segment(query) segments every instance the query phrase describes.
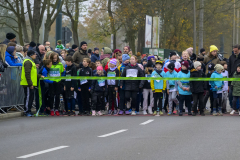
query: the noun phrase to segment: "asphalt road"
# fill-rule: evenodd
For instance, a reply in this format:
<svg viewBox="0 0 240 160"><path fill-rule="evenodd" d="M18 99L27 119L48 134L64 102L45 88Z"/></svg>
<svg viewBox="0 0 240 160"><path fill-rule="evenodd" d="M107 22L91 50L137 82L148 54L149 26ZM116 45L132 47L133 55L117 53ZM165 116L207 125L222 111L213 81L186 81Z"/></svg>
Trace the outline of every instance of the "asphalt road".
<svg viewBox="0 0 240 160"><path fill-rule="evenodd" d="M33 117L29 118L25 117L0 121L0 160L10 160L24 158L34 160L96 160L111 160L115 159L120 160L134 159L143 160L158 159L165 160L191 160L196 159L215 160L223 160L227 159L236 160L240 157L239 147L240 137L239 117L237 114L233 116L225 115L222 117L207 116L203 117L199 116L194 117L186 115L182 117L176 116L163 116L159 117L147 116L114 116L92 117ZM139 125L142 123L146 125Z"/></svg>

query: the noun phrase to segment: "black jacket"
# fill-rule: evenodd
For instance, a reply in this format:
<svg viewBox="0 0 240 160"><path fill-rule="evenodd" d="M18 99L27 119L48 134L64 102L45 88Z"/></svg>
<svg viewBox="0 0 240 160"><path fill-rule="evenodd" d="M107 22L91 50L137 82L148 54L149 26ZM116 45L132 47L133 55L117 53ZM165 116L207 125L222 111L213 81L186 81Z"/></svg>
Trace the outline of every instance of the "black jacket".
<svg viewBox="0 0 240 160"><path fill-rule="evenodd" d="M138 67L137 63L135 66L131 66L129 63L128 67L127 65L123 71L121 76L124 77L135 77L133 76L140 77L144 77L144 73L140 67ZM139 88L142 88L144 83L144 81L141 82L141 81L137 80L126 80L125 83L125 90L128 91L139 91ZM120 86L123 86L123 81L120 81ZM140 86L140 81L141 83L141 84Z"/></svg>
<svg viewBox="0 0 240 160"><path fill-rule="evenodd" d="M103 92L107 91L107 80L102 80L106 83L105 84L104 86L99 86L99 84L100 80L92 80L91 86L91 90L94 92ZM98 76L100 75L96 74L93 76L104 77L104 75L102 76Z"/></svg>
<svg viewBox="0 0 240 160"><path fill-rule="evenodd" d="M66 69L66 78L69 76L77 76L77 72L76 68L74 64L71 65L73 66L67 66ZM71 87L75 89L76 89L77 85L77 80L70 80L66 79L64 84L66 87L66 91L70 91L70 89Z"/></svg>
<svg viewBox="0 0 240 160"><path fill-rule="evenodd" d="M144 80L143 83L144 83L143 88L144 89L151 89L150 81L146 80ZM146 72L145 75L146 77ZM150 74L151 74L151 73L150 72Z"/></svg>
<svg viewBox="0 0 240 160"><path fill-rule="evenodd" d="M208 84L206 84L207 86L207 90L210 91L211 87L210 83L209 82L209 81L204 82ZM212 74L213 73L209 73L205 76L208 78L210 78Z"/></svg>
<svg viewBox="0 0 240 160"><path fill-rule="evenodd" d="M204 81L190 81L190 89L192 93L203 93L205 89L206 91L207 89L206 82ZM205 75L203 71L202 70L198 71L194 69L192 69L190 73L190 78L198 78L205 77Z"/></svg>
<svg viewBox="0 0 240 160"><path fill-rule="evenodd" d="M89 67L84 67L80 69L79 76L92 76L92 69ZM91 84L91 80L88 80L88 82L84 84L81 85L88 85L90 88ZM78 81L78 87L81 87L80 81Z"/></svg>
<svg viewBox="0 0 240 160"><path fill-rule="evenodd" d="M117 80L107 80L107 85L109 86L118 87L119 81ZM116 77L119 77L119 71L117 67L114 71L112 71L110 69L110 67L107 71L107 73L111 72L115 72ZM115 85L111 85L114 84L111 82L115 82Z"/></svg>
<svg viewBox="0 0 240 160"><path fill-rule="evenodd" d="M73 55L75 52L73 49L69 49L68 51L68 55L73 56Z"/></svg>
<svg viewBox="0 0 240 160"><path fill-rule="evenodd" d="M229 61L228 68L229 78L232 78L234 73L237 71L237 65L240 64L240 53L237 58L234 54L230 56Z"/></svg>

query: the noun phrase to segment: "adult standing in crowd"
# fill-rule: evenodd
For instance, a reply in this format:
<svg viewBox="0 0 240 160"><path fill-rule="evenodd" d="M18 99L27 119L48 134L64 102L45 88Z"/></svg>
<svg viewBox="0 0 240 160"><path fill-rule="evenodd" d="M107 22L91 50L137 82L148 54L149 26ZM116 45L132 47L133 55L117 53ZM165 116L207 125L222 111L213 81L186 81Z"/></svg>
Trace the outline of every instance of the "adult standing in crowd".
<svg viewBox="0 0 240 160"><path fill-rule="evenodd" d="M13 33L8 33L6 34L6 38L2 43L2 44L6 44L6 46L9 42L13 42L17 44L16 39L16 35Z"/></svg>
<svg viewBox="0 0 240 160"><path fill-rule="evenodd" d="M220 61L217 55L218 49L215 45L211 45L210 48L210 53L206 56L205 57L203 63L204 63L206 67L206 71L205 74L209 73L208 72L208 64L213 63L215 65L220 63Z"/></svg>
<svg viewBox="0 0 240 160"><path fill-rule="evenodd" d="M85 58L89 58L87 51L87 43L84 41L83 40L80 44L80 49L74 53L73 57L73 61L76 67L78 67L81 62L83 62L84 57Z"/></svg>
<svg viewBox="0 0 240 160"><path fill-rule="evenodd" d="M5 57L5 59L8 64L8 65L13 66L22 66L22 63L18 63L18 57L16 55L16 50L15 46L9 46L9 48L8 46L6 50L5 54L6 52Z"/></svg>
<svg viewBox="0 0 240 160"><path fill-rule="evenodd" d="M97 60L100 60L99 52L99 48L95 47L97 48L94 48L94 52L91 57L91 62L95 63Z"/></svg>
<svg viewBox="0 0 240 160"><path fill-rule="evenodd" d="M240 45L237 45L233 46L233 53L229 58L228 70L229 76L228 74L229 78L233 78L234 73L237 71L237 67L239 63L240 65ZM232 102L233 100L232 91L231 87L230 87L229 88L229 100L231 108L232 108ZM231 86L231 82L227 83L229 84L229 86Z"/></svg>
<svg viewBox="0 0 240 160"><path fill-rule="evenodd" d="M78 51L78 46L74 44L73 44L71 49L68 50L68 55L73 56L76 51Z"/></svg>
<svg viewBox="0 0 240 160"><path fill-rule="evenodd" d="M37 56L35 60L34 61L36 65L36 67L40 69L41 68L43 64L42 61L44 57L46 50L45 51L45 46L44 45L41 45L34 47L32 50L35 52Z"/></svg>
<svg viewBox="0 0 240 160"><path fill-rule="evenodd" d="M5 54L7 47L8 46L4 44L0 44L0 62L4 63L3 64L3 67L6 68L9 66L5 63Z"/></svg>
<svg viewBox="0 0 240 160"><path fill-rule="evenodd" d="M23 63L25 56L24 57L23 47L21 45L17 45L16 48L16 56L18 56L18 57L21 61L21 63Z"/></svg>
<svg viewBox="0 0 240 160"><path fill-rule="evenodd" d="M199 55L202 55L204 57L206 53L205 49L203 48L201 48L200 51Z"/></svg>

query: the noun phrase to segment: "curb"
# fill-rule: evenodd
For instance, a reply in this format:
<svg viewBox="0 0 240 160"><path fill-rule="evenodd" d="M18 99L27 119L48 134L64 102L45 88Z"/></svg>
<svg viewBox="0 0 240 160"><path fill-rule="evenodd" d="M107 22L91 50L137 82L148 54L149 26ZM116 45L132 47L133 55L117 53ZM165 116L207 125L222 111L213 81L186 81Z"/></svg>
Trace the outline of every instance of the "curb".
<svg viewBox="0 0 240 160"><path fill-rule="evenodd" d="M9 113L3 114L5 113L1 114L0 115L0 121L1 119L14 118L23 116L23 114L25 112L12 112L14 113Z"/></svg>

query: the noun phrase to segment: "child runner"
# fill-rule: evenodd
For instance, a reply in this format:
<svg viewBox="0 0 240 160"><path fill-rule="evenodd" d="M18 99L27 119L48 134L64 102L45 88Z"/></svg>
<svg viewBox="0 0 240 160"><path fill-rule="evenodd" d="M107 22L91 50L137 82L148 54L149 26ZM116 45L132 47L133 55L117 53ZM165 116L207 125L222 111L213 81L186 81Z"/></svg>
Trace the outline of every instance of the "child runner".
<svg viewBox="0 0 240 160"><path fill-rule="evenodd" d="M174 80L168 80L167 83L167 94L169 95L168 98L169 98L168 102L169 106L169 110L168 115L171 115L172 114L173 102L175 102L177 106L176 107L177 111L179 108L179 102L177 98L177 82ZM171 63L169 63L167 67L168 67L168 70L165 75L166 75L167 78L177 78L177 73L174 69L175 65L172 61Z"/></svg>
<svg viewBox="0 0 240 160"><path fill-rule="evenodd" d="M150 82L150 80L144 80L143 83L144 81L143 90L143 114L145 115L147 114L146 110L148 109L148 113L151 114L153 114L152 109L154 105L153 93L151 89ZM153 70L154 65L153 64L151 59L149 59L145 69L145 77L151 77ZM148 99L150 93L150 104L148 107Z"/></svg>
<svg viewBox="0 0 240 160"><path fill-rule="evenodd" d="M135 104L137 100L137 93L139 90L139 88L142 88L143 84L143 82L142 81L140 86L140 80L126 80L125 83L125 102L130 101L130 98L132 98L131 104L132 108L132 115L136 115L135 110L136 104ZM137 64L137 60L136 56L131 56L130 63L128 66L126 66L122 73L122 77L142 77L144 76L143 72L139 66ZM122 90L123 85L123 81L124 80L120 81L120 87Z"/></svg>
<svg viewBox="0 0 240 160"><path fill-rule="evenodd" d="M81 91L81 97L83 109L84 115L89 116L90 114L90 105L89 101L90 93L89 93L91 90L91 81L89 80L80 80L80 82L78 86L78 91ZM90 62L90 59L88 58L83 58L83 68L81 68L79 75L82 76L92 76L92 70L89 66Z"/></svg>
<svg viewBox="0 0 240 160"><path fill-rule="evenodd" d="M185 100L186 107L188 108L188 115L192 115L191 112L191 108L192 94L190 90L190 82L186 80L182 81L177 81L178 86L179 102L179 116L181 116L183 115L182 110L183 112L183 106ZM177 78L190 78L189 63L188 61L182 61L181 64L182 65L181 70L178 74ZM186 51L187 55L189 54Z"/></svg>
<svg viewBox="0 0 240 160"><path fill-rule="evenodd" d="M166 89L166 81L164 80L151 80L151 88L153 93L154 99L154 111L153 115L157 116L159 115L163 115L162 108L163 91ZM152 72L151 77L164 77L166 72L162 71L163 62L158 60L155 64L156 69Z"/></svg>
<svg viewBox="0 0 240 160"><path fill-rule="evenodd" d="M229 87L228 86L228 81L224 81L224 86L222 90L222 113L226 114L225 113L227 112L226 108L227 104L228 94ZM220 62L223 67L223 69L222 74L223 78L228 78L228 72L227 70L228 66L226 62L227 61L222 61Z"/></svg>
<svg viewBox="0 0 240 160"><path fill-rule="evenodd" d="M103 98L105 93L107 90L107 81L105 80L93 80L91 85L92 99L92 116L96 116L96 112L97 110L97 115L101 116L103 115L100 110L101 110L102 104L103 102L104 104L104 98ZM103 70L103 68L102 66L98 66L97 69L97 73L93 76L97 76L102 77L104 76Z"/></svg>
<svg viewBox="0 0 240 160"><path fill-rule="evenodd" d="M213 92L214 103L213 104L213 115L216 116L218 115L219 114L220 116L224 115L222 113L222 89L224 86L224 81L210 81L211 87L213 88L211 88ZM221 75L223 68L223 66L219 64L218 64L213 68L215 68L215 72L212 74L210 78L223 78L222 73ZM217 115L217 104L219 104L218 109L218 113Z"/></svg>
<svg viewBox="0 0 240 160"><path fill-rule="evenodd" d="M202 81L190 81L190 87L193 97L192 114L192 116L196 116L197 112L198 112L197 109L198 101L199 103L199 108L201 116L205 116L204 111L204 93L207 88L206 86L206 82ZM191 73L190 77L193 78L198 78L205 77L204 73L201 69L202 64L198 61L195 61L193 65L194 65L194 69L191 69Z"/></svg>
<svg viewBox="0 0 240 160"><path fill-rule="evenodd" d="M107 80L108 96L109 105L109 109L108 114L112 115L112 111L110 105L111 107L113 101L114 104L114 115L118 115L117 103L116 98L116 91L118 91L118 81L116 80ZM115 59L111 59L109 63L109 67L107 71L107 77L119 77L119 71L117 67L116 68L117 60Z"/></svg>
<svg viewBox="0 0 240 160"><path fill-rule="evenodd" d="M52 116L54 116L54 108L53 110L54 99L55 97L55 115L59 116L60 115L58 110L59 108L60 101L61 85L61 79L49 79L55 82L51 83L53 84L49 84L49 88L50 102L51 113L49 114ZM59 55L55 52L51 54L50 58L52 62L52 67L50 68L49 75L51 77L57 77L61 76L64 71L64 69L62 63L60 62Z"/></svg>
<svg viewBox="0 0 240 160"><path fill-rule="evenodd" d="M236 106L237 108L237 101L239 100L240 96L240 82L238 81L233 81L231 85L233 92L233 109L231 113L229 114L233 115L237 109ZM240 78L240 64L238 64L237 67L237 71L234 73L233 78ZM240 107L239 109L239 117L240 115Z"/></svg>
<svg viewBox="0 0 240 160"><path fill-rule="evenodd" d="M74 91L77 85L77 81L76 80L66 79L64 85L65 96L66 96L68 107L68 116L75 116L75 104ZM66 71L66 77L77 76L77 71L75 65L74 66L72 56L68 56L65 58L66 66L67 64Z"/></svg>

